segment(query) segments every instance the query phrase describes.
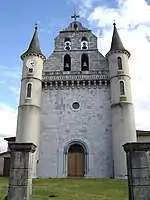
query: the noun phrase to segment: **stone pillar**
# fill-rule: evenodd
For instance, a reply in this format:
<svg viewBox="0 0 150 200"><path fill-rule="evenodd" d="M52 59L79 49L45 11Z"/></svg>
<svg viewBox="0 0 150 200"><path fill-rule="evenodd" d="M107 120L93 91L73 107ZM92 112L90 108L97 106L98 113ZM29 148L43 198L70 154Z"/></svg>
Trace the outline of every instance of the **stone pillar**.
<svg viewBox="0 0 150 200"><path fill-rule="evenodd" d="M32 153L34 153L36 149L36 146L32 143L12 143L8 145L11 151L11 157L10 170L9 179L8 196L8 200L29 200L32 192L32 178L29 176L31 176L32 166L31 160L32 156Z"/></svg>
<svg viewBox="0 0 150 200"><path fill-rule="evenodd" d="M129 196L129 200L150 200L150 143L127 143L123 145L124 151L126 152L127 166L128 180Z"/></svg>

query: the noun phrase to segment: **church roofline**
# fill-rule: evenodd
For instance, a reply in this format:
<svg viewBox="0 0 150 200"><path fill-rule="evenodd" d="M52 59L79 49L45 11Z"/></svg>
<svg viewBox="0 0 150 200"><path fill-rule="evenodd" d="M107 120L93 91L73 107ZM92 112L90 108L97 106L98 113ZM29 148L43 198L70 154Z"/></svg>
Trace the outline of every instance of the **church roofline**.
<svg viewBox="0 0 150 200"><path fill-rule="evenodd" d="M138 130L136 130L137 134L137 136L150 136L150 131Z"/></svg>
<svg viewBox="0 0 150 200"><path fill-rule="evenodd" d="M89 29L85 30L87 29L83 30L63 30L58 32L60 33L73 32L91 32L91 30Z"/></svg>
<svg viewBox="0 0 150 200"><path fill-rule="evenodd" d="M6 138L3 139L9 142L15 141L16 139L16 137L8 137Z"/></svg>

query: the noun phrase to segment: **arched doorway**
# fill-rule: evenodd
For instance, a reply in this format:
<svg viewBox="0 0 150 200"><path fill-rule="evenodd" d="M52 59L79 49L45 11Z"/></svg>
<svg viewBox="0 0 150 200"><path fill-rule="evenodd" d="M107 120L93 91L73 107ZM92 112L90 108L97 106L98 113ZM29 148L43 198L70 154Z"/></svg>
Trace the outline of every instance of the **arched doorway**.
<svg viewBox="0 0 150 200"><path fill-rule="evenodd" d="M85 165L85 156L84 147L83 149L82 145L78 144L73 144L69 147L68 154L68 177L84 177Z"/></svg>

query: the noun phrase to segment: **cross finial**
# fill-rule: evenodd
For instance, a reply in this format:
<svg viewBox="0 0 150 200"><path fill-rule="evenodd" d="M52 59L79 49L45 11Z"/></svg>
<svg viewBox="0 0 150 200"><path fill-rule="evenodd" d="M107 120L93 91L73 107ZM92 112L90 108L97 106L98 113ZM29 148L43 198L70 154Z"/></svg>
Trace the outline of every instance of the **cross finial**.
<svg viewBox="0 0 150 200"><path fill-rule="evenodd" d="M75 19L76 22L77 18L81 17L76 13L76 12L75 8L74 10L74 14L70 17L73 18Z"/></svg>
<svg viewBox="0 0 150 200"><path fill-rule="evenodd" d="M113 24L115 27L116 24L116 20L113 20Z"/></svg>
<svg viewBox="0 0 150 200"><path fill-rule="evenodd" d="M35 30L37 30L38 26L37 22L36 24L35 22Z"/></svg>

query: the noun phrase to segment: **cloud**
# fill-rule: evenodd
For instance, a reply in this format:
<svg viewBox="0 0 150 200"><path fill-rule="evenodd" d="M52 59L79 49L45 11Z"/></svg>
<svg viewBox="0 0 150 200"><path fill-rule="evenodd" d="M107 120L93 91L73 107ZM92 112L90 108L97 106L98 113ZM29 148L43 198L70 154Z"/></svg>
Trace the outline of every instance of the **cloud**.
<svg viewBox="0 0 150 200"><path fill-rule="evenodd" d="M10 86L9 89L15 96L15 97L17 104L19 103L20 89L21 88L17 87Z"/></svg>
<svg viewBox="0 0 150 200"><path fill-rule="evenodd" d="M129 59L130 71L132 80L131 83L135 113L136 125L137 129L146 129L150 130L150 124L148 119L150 119L150 90L148 89L149 83L149 79L150 69L149 65L150 61L150 25L150 5L144 0L117 0L115 5L109 8L105 1L101 1L103 2L98 6L94 6L95 0L86 1L79 0L78 3L80 2L80 6L81 10L84 10L84 15L82 15L88 22L93 30L96 30L95 33L98 37L98 47L101 53L105 54L109 51L111 42L112 32L112 26L113 20L116 20L118 31L124 44L125 48L131 52L131 58Z"/></svg>
<svg viewBox="0 0 150 200"><path fill-rule="evenodd" d="M21 72L20 67L12 67L10 71L10 68L4 67L6 66L2 66L0 67L1 69L1 73L0 77L2 77L2 79L10 78L20 80L21 76Z"/></svg>
<svg viewBox="0 0 150 200"><path fill-rule="evenodd" d="M80 13L78 14L82 17L85 17L88 13L90 9L91 11L92 6L93 8L93 3L100 1L98 0L67 0L68 5L69 4L73 4L77 13L78 12Z"/></svg>
<svg viewBox="0 0 150 200"><path fill-rule="evenodd" d="M0 119L1 123L0 128L0 147L2 150L6 150L6 145L8 144L4 141L4 137L15 136L16 132L17 116L17 110L5 104L0 103Z"/></svg>

